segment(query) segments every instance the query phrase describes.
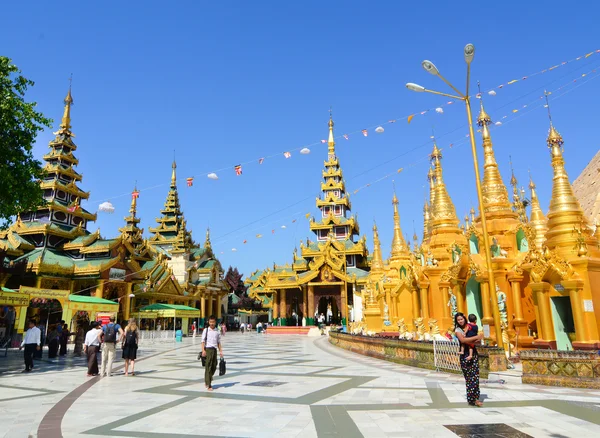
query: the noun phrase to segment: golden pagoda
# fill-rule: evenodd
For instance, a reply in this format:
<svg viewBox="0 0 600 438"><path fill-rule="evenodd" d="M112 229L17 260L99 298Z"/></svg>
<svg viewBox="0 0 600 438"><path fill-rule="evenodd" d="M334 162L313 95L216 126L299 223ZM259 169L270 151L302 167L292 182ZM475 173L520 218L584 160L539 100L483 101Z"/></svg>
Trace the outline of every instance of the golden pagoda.
<svg viewBox="0 0 600 438"><path fill-rule="evenodd" d="M335 149L334 130L334 121L329 117L328 153L322 173L321 196L316 199L316 205L320 212L319 219L309 218L309 228L315 234L316 240L312 241L308 239L300 244L300 253L294 250L292 263L254 272L246 281L249 286L248 292L251 297L261 300L263 306L270 309L272 319L283 325L290 323L290 318L294 315L301 321L304 317L307 325L315 324L315 318L322 314L330 322L346 322L351 308L354 320L360 320L362 316L362 293L367 280L369 263L365 237L357 239L359 232L359 226L356 217L348 214L351 208L350 198L346 190L343 174Z"/></svg>
<svg viewBox="0 0 600 438"><path fill-rule="evenodd" d="M530 275L529 285L534 295L535 314L538 336L533 345L543 348L574 349L586 349L597 350L600 346L600 322L595 309L600 308L600 285L598 273L600 269L600 252L598 239L592 232L590 225L578 200L575 196L564 166L563 147L564 141L550 120L550 128L547 140L553 171L553 186L544 241L536 239L536 244L517 267ZM534 193L532 193L532 219L542 220L543 216L533 208ZM544 231L537 223L535 229L536 233Z"/></svg>

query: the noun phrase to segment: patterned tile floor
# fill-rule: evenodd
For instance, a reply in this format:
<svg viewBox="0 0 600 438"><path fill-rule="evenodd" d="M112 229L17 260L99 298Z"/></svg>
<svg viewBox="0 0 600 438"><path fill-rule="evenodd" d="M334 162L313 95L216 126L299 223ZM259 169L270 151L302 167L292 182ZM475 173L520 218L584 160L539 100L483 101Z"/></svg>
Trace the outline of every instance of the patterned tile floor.
<svg viewBox="0 0 600 438"><path fill-rule="evenodd" d="M232 437L575 437L600 436L600 391L522 385L518 379L510 376L491 376L489 381L482 381L482 395L485 399L485 408L471 408L466 403L462 377L402 366L354 354L331 346L324 337L281 336L229 333L224 339L228 370L226 376L215 378L213 393L206 392L203 382L203 370L197 358L199 342L187 338L183 344L157 344L141 348L135 377L124 377L120 370L112 378L86 378L84 360L76 358L37 362L36 372L20 374L22 357L15 352L0 360L0 436L52 438L61 437L140 437L144 438L225 436ZM505 384L496 383L500 377L506 380Z"/></svg>

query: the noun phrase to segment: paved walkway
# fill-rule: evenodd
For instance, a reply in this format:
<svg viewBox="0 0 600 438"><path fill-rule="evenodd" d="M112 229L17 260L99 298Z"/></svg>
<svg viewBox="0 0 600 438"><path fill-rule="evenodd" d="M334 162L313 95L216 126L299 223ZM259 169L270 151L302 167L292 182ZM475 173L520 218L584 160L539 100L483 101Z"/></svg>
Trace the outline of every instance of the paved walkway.
<svg viewBox="0 0 600 438"><path fill-rule="evenodd" d="M494 383L499 376L492 376L489 382L481 381L485 408L473 408L466 405L464 383L460 376L442 374L398 365L354 354L331 346L325 338L228 333L224 340L228 371L226 376L216 378L212 394L204 390L202 366L197 359L199 344L188 338L183 344L158 344L141 348L136 377L124 377L121 372L110 378L85 378L85 365L81 359L66 359L66 365L42 363L31 374L21 374L16 370L1 372L17 359L0 358L0 433L7 437L141 437L145 438L222 436L233 437L505 437L577 437L600 436L600 392L594 391L521 385L518 380L505 375L506 384Z"/></svg>

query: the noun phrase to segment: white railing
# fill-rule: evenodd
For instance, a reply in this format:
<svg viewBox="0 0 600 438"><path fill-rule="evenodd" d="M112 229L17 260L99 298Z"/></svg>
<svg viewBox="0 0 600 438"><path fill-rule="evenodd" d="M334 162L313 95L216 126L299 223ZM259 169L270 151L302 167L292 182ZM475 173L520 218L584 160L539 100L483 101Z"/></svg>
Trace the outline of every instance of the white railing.
<svg viewBox="0 0 600 438"><path fill-rule="evenodd" d="M175 339L175 331L171 330L140 330L139 336L138 343L146 343L169 342L173 342Z"/></svg>
<svg viewBox="0 0 600 438"><path fill-rule="evenodd" d="M456 340L449 341L434 340L433 342L434 352L434 364L437 370L444 369L457 371L461 371L459 355L460 349L460 343Z"/></svg>

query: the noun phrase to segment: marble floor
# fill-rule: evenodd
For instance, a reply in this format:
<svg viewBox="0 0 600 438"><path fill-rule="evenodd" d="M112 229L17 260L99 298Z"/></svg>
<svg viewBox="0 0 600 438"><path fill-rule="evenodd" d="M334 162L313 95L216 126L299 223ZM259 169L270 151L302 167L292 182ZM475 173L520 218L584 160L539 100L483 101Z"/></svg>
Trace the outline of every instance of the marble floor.
<svg viewBox="0 0 600 438"><path fill-rule="evenodd" d="M212 394L204 389L202 364L197 360L199 345L198 339L185 339L183 343L155 344L141 347L135 377L124 377L121 359L115 363L116 373L110 378L87 378L84 359L70 357L53 361L39 360L33 373L20 374L22 357L15 351L0 359L0 436L53 438L62 437L226 437L575 437L600 436L600 391L522 385L519 379L510 375L492 376L480 385L485 408L476 408L466 405L463 377L412 368L354 354L330 345L325 337L286 336L228 333L224 340L227 374L216 378Z"/></svg>

